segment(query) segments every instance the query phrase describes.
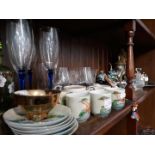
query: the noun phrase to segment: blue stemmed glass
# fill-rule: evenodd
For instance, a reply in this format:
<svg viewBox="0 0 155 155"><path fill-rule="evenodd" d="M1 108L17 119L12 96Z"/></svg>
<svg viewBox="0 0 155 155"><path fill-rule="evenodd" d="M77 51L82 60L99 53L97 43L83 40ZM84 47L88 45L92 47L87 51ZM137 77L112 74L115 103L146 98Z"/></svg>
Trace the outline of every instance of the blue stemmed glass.
<svg viewBox="0 0 155 155"><path fill-rule="evenodd" d="M58 34L57 29L52 27L49 27L41 29L39 45L40 45L40 53L41 59L45 67L47 68L48 72L48 88L51 89L53 88L53 76L54 68L56 68L58 64L59 45Z"/></svg>
<svg viewBox="0 0 155 155"><path fill-rule="evenodd" d="M8 53L10 61L14 69L18 74L19 80L19 88L22 89L20 90L25 89L25 80L27 67L31 57L32 47L32 31L30 30L30 26L27 20L23 20L22 19L18 20L12 20L7 23L6 36L6 40L8 49Z"/></svg>

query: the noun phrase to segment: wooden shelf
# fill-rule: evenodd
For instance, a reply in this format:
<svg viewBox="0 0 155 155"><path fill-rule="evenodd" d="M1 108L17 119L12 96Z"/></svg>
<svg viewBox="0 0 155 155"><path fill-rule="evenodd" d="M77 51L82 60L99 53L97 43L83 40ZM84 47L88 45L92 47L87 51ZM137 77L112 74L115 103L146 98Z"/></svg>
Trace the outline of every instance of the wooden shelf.
<svg viewBox="0 0 155 155"><path fill-rule="evenodd" d="M102 134L100 133L105 134L121 120L127 116L131 111L132 105L135 103L141 104L145 99L155 91L155 88L144 89L144 95L139 98L135 101L134 102L128 101L126 104L125 108L120 111L112 111L112 112L108 118L104 119L98 116L91 116L91 118L87 121L79 125L79 129L77 130L75 134L78 135L87 135Z"/></svg>
<svg viewBox="0 0 155 155"><path fill-rule="evenodd" d="M134 102L128 101L127 102L125 108L120 111L112 111L110 115L106 118L104 119L98 116L91 116L89 120L83 123L79 124L79 128L78 129L75 133L75 135L89 135L102 134L100 133L105 134L124 118L128 115L130 114L132 106L135 103L142 104L145 99L152 94L155 90L155 88L146 88L148 89L144 89L144 95L139 98L135 101ZM0 134L7 135L13 134L11 130L9 128L4 122L1 115L0 120Z"/></svg>

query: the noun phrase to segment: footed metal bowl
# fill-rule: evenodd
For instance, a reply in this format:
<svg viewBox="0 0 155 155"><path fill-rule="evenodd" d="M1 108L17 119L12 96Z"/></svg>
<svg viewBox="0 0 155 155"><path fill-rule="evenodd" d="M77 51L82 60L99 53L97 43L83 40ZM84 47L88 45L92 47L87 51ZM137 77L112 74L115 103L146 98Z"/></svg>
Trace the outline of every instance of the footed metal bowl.
<svg viewBox="0 0 155 155"><path fill-rule="evenodd" d="M49 111L58 103L58 99L59 97L60 91L54 90L50 90L48 91L36 89L37 90L21 90L14 92L14 99L16 104L18 105L22 105L26 112L26 117L30 120L39 121L47 118L48 114Z"/></svg>

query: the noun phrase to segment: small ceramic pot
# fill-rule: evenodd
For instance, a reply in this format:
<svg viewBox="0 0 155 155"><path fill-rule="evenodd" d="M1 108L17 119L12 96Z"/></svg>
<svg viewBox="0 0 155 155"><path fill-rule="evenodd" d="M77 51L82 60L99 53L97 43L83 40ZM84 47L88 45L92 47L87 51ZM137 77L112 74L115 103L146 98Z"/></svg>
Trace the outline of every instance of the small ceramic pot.
<svg viewBox="0 0 155 155"><path fill-rule="evenodd" d="M111 93L108 92L104 90L101 89L99 90L90 91L91 101L91 108L92 114L97 115L99 115L103 117L107 117L110 114L112 105Z"/></svg>
<svg viewBox="0 0 155 155"><path fill-rule="evenodd" d="M116 110L122 110L120 109L124 108L125 104L125 98L126 96L125 89L121 88L106 88L104 89L112 93L112 108Z"/></svg>
<svg viewBox="0 0 155 155"><path fill-rule="evenodd" d="M83 122L87 120L90 116L90 96L88 91L83 91L85 92L75 93L71 93L66 95L66 104L71 110L72 114L79 122Z"/></svg>

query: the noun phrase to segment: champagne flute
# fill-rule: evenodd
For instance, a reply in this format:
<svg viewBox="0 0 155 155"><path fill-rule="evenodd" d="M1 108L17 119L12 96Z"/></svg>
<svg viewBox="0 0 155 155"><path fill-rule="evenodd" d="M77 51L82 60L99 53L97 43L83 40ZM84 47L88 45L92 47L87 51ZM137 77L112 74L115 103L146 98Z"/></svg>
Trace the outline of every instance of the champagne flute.
<svg viewBox="0 0 155 155"><path fill-rule="evenodd" d="M19 86L21 90L24 89L25 89L25 80L26 70L28 66L29 61L31 61L32 43L32 32L30 29L30 27L28 22L29 21L20 19L21 20L11 20L8 24L7 22L6 37L6 41L8 49L8 53L10 61L14 69L18 74L19 80Z"/></svg>
<svg viewBox="0 0 155 155"><path fill-rule="evenodd" d="M56 68L58 64L59 45L59 43L57 29L52 27L48 27L46 28L41 30L40 39L40 51L41 59L45 66L48 70L48 88L51 89L53 88L53 72L54 68Z"/></svg>

